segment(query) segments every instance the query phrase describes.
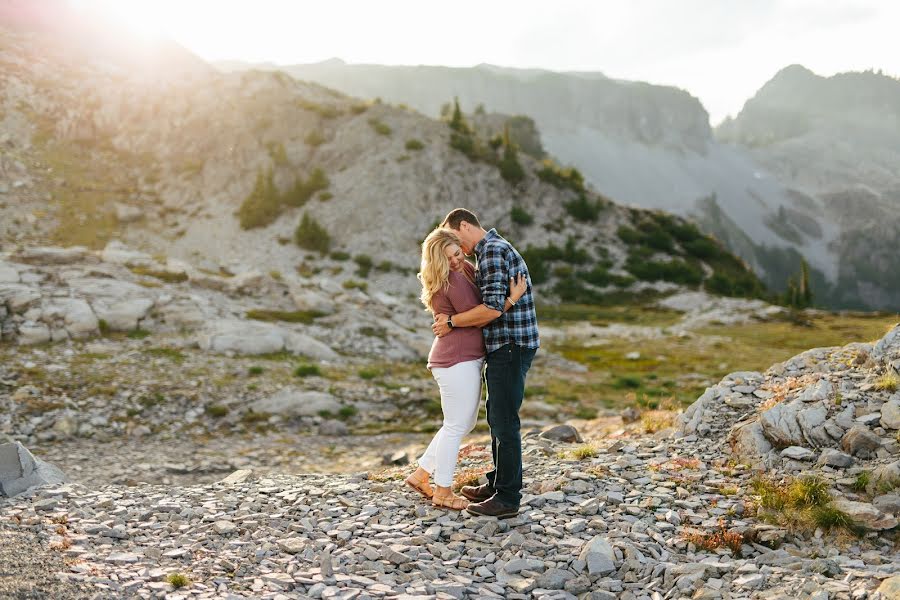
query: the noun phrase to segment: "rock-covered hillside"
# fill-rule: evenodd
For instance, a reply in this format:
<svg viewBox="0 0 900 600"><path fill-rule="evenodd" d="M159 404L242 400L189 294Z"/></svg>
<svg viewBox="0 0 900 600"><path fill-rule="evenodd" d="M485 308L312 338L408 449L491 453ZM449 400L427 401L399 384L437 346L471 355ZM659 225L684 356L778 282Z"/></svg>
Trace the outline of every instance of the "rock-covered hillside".
<svg viewBox="0 0 900 600"><path fill-rule="evenodd" d="M115 239L160 260L180 259L207 271L276 273L288 283L324 275L345 288L389 290L407 303L414 292L419 241L444 214L456 206L468 206L526 251L535 284L568 300L590 301L607 292L705 285L716 293L755 295L763 290L753 274L690 224L664 214L627 209L586 187L579 174L543 164L522 151L516 153L500 136L488 137L489 121L482 129L430 119L408 108L358 100L317 85L299 82L281 73L250 72L167 79L139 71L125 72L117 65L83 61L71 46L48 37L4 31L1 137L4 145L0 235L4 245L51 241L57 246L82 245L98 249Z"/></svg>
<svg viewBox="0 0 900 600"><path fill-rule="evenodd" d="M302 80L314 81L353 95L406 103L429 115L437 115L443 106L456 95L465 109L473 112L480 104L488 110L534 118L548 152L564 163L576 166L595 187L617 201L636 206L659 209L694 218L748 262L770 287L780 289L799 268L800 258L795 243L782 237L768 225L783 211L791 208L794 202L786 190L743 150L718 142L712 134L707 112L696 98L676 88L608 78L598 73L561 73L537 70L521 70L482 65L473 68L415 67L346 64L336 59L317 64L276 67ZM832 273L825 247L805 247L802 252L817 269ZM247 65L225 63L218 65L225 70L247 69ZM257 68L277 68L272 65L253 65Z"/></svg>
<svg viewBox="0 0 900 600"><path fill-rule="evenodd" d="M597 73L559 73L536 70L520 70L481 65L473 68L411 67L347 64L335 59L317 64L278 67L302 80L315 81L353 95L403 102L433 116L455 95L469 111L482 104L487 110L533 117L549 152L565 163L578 167L592 184L618 201L691 216L748 262L771 288L781 289L798 270L802 255L810 264L818 300L827 306L895 309L898 298L887 261L896 227L891 213L897 184L891 165L896 164L896 80L875 74L847 74L824 80L799 67L788 68L762 89L735 121L726 122L712 135L706 112L698 100L681 90L638 82L614 80ZM224 70L244 69L248 66L223 62Z"/></svg>
<svg viewBox="0 0 900 600"><path fill-rule="evenodd" d="M900 229L896 210L900 199L900 177L895 166L900 162L900 80L876 72L851 72L824 78L799 65L784 68L751 99L735 119L726 121L717 129L717 137L743 147L787 188L795 201L772 225L785 240L794 240L803 249L825 244L834 258L834 269L827 273L830 287L818 286L836 305L875 308L896 308L900 303L900 281L893 273L893 243Z"/></svg>

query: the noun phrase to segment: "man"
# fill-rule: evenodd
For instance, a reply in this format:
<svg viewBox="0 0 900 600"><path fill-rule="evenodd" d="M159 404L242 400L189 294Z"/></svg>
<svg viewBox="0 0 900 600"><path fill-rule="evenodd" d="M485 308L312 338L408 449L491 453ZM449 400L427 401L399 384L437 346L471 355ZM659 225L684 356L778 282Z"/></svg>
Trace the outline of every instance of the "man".
<svg viewBox="0 0 900 600"><path fill-rule="evenodd" d="M468 255L475 254L477 259L476 284L481 290L483 303L468 311L454 315L435 314L434 334L445 335L454 327L482 327L487 353L485 377L488 392L487 418L491 433L493 470L486 474L487 485L462 487L461 493L473 502L466 509L473 515L507 518L518 514L522 485L522 454L519 412L524 396L525 378L539 345L539 338L532 287L525 261L512 245L493 229L486 231L471 211L459 208L450 212L440 225L454 231L460 237L463 252ZM503 312L510 279L524 273L528 282L527 292L507 312Z"/></svg>

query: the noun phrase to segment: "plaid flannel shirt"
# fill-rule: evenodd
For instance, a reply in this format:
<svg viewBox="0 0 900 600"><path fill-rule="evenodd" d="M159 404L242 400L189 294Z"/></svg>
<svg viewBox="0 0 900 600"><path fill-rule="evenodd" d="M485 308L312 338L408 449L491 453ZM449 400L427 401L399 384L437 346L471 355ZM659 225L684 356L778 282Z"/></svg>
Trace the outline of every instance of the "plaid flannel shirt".
<svg viewBox="0 0 900 600"><path fill-rule="evenodd" d="M487 352L492 352L507 344L512 343L525 348L538 348L540 344L532 285L527 266L523 258L510 243L498 234L495 229L491 229L473 249L477 259L476 276L476 284L481 290L483 304L502 313L499 317L483 328L483 333ZM510 278L520 273L525 274L527 281L527 291L510 310L504 313L503 309L510 290Z"/></svg>

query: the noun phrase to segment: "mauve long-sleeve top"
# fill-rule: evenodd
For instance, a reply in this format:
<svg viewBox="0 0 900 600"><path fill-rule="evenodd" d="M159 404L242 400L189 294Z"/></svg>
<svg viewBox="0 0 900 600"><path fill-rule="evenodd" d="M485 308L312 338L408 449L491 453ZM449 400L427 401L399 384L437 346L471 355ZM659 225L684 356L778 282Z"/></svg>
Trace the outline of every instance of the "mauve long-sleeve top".
<svg viewBox="0 0 900 600"><path fill-rule="evenodd" d="M443 337L435 337L428 359L427 368L446 368L462 362L483 358L486 354L482 329L478 327L456 327ZM480 291L464 274L452 271L449 275L449 287L434 294L432 301L435 314L456 315L482 304ZM473 270L467 262L466 269Z"/></svg>

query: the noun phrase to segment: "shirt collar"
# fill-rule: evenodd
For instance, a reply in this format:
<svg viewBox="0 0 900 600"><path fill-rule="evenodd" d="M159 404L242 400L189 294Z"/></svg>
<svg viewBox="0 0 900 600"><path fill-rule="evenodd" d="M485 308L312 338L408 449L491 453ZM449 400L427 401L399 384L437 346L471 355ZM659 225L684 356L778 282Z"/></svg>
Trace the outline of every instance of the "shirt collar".
<svg viewBox="0 0 900 600"><path fill-rule="evenodd" d="M476 245L473 250L473 251L476 256L480 256L483 249L488 240L498 237L498 235L495 228L491 228L485 235Z"/></svg>

